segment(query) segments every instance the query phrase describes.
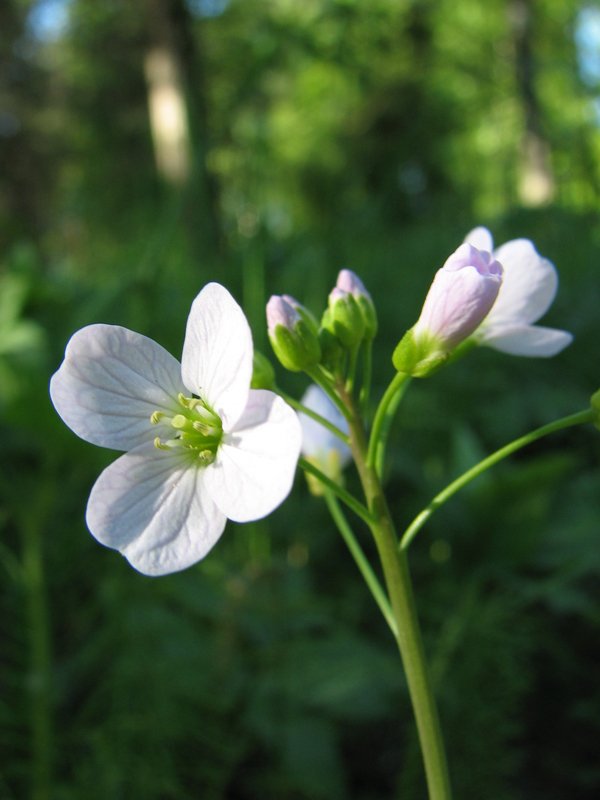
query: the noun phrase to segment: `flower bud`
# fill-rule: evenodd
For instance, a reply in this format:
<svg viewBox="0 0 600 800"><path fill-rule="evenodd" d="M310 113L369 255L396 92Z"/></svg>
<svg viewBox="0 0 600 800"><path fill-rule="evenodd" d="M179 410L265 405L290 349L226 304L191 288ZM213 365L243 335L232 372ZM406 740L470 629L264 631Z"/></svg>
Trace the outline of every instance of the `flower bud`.
<svg viewBox="0 0 600 800"><path fill-rule="evenodd" d="M329 304L322 321L322 327L330 331L345 348L352 349L358 346L364 337L365 333L365 321L358 303L353 294L336 286L329 295Z"/></svg>
<svg viewBox="0 0 600 800"><path fill-rule="evenodd" d="M318 333L319 325L317 320L313 313L292 296L285 294L282 296L283 300L293 307L304 321L305 321L307 325L313 329L316 336Z"/></svg>
<svg viewBox="0 0 600 800"><path fill-rule="evenodd" d="M502 265L487 252L479 250L468 244L462 244L448 259L435 276L425 301L419 320L405 335L396 348L393 357L393 363L397 370L418 377L426 376L442 365L447 359L451 351L464 341L477 329L492 307L497 297L502 281Z"/></svg>
<svg viewBox="0 0 600 800"><path fill-rule="evenodd" d="M319 363L321 358L321 352L316 327L311 323L307 322L299 312L289 301L280 296L272 296L268 302L266 310L269 338L275 354L283 366L292 371L301 371L309 369Z"/></svg>
<svg viewBox="0 0 600 800"><path fill-rule="evenodd" d="M266 389L271 390L275 385L275 372L271 363L265 355L259 351L255 349L253 355L253 370L251 384L251 389Z"/></svg>
<svg viewBox="0 0 600 800"><path fill-rule="evenodd" d="M378 325L376 311L371 296L358 276L350 270L346 269L342 269L339 273L337 278L336 287L351 294L356 301L363 316L365 328L365 338L372 339L376 334Z"/></svg>

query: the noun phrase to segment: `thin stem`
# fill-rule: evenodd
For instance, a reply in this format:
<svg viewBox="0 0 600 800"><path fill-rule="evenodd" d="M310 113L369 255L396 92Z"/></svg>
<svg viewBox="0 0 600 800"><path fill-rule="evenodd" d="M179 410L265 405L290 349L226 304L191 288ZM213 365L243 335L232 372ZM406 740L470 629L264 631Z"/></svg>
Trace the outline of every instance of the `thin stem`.
<svg viewBox="0 0 600 800"><path fill-rule="evenodd" d="M373 340L369 338L365 343L363 358L363 376L359 399L360 407L364 416L366 416L369 403L372 374L372 348Z"/></svg>
<svg viewBox="0 0 600 800"><path fill-rule="evenodd" d="M335 390L330 379L320 365L317 365L309 371L307 370L306 374L318 385L322 388L338 409L346 419L349 419L349 411Z"/></svg>
<svg viewBox="0 0 600 800"><path fill-rule="evenodd" d="M342 431L334 424L316 412L299 402L277 387L273 390L283 398L291 407L314 420L325 428L347 445L351 442L349 436Z"/></svg>
<svg viewBox="0 0 600 800"><path fill-rule="evenodd" d="M355 383L359 351L360 349L360 344L351 347L349 358L349 364L347 373L346 388L349 393L353 393Z"/></svg>
<svg viewBox="0 0 600 800"><path fill-rule="evenodd" d="M402 550L407 549L417 534L435 511L439 508L461 489L488 469L515 452L545 436L566 428L593 421L593 411L589 409L584 411L565 417L541 427L511 442L484 459L461 475L435 496L431 501L414 519L405 531L400 544Z"/></svg>
<svg viewBox="0 0 600 800"><path fill-rule="evenodd" d="M372 595L387 623L395 637L398 635L396 622L393 615L389 601L368 560L358 542L334 494L329 490L325 490L324 497L333 519L336 524Z"/></svg>
<svg viewBox="0 0 600 800"><path fill-rule="evenodd" d="M411 701L416 722L430 800L451 800L451 790L445 751L433 689L423 645L406 555L404 551L398 549L397 537L377 472L367 460L366 436L360 419L356 413L352 398L340 394L352 411L350 426L353 453L369 509L373 517L370 527L378 550L393 614L397 624L396 639L406 676ZM402 381L391 381L394 393L398 391Z"/></svg>
<svg viewBox="0 0 600 800"><path fill-rule="evenodd" d="M391 381L382 398L376 411L368 447L367 458L367 464L369 468L375 468L378 476L382 474L386 446L390 428L399 404L411 379L407 374L398 372Z"/></svg>
<svg viewBox="0 0 600 800"><path fill-rule="evenodd" d="M320 470L311 462L302 456L299 460L300 467L316 478L329 490L343 502L358 516L369 525L373 522L373 518L368 509L350 493Z"/></svg>

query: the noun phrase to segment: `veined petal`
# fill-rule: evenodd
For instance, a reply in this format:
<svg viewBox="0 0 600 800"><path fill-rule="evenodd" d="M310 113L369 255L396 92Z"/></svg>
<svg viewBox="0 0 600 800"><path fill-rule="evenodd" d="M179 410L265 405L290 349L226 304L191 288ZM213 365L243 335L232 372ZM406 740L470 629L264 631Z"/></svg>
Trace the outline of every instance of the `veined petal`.
<svg viewBox="0 0 600 800"><path fill-rule="evenodd" d="M490 326L498 320L513 320L518 323L527 324L537 321L548 309L555 297L558 285L558 276L553 264L539 255L532 242L526 239L518 239L507 242L495 251L494 256L504 266L503 282L496 301L483 325Z"/></svg>
<svg viewBox="0 0 600 800"><path fill-rule="evenodd" d="M278 396L267 390L252 390L243 414L232 431L226 435L218 451L216 461L206 468L206 485L214 502L227 517L235 521L242 522L258 519L270 513L285 499L291 489L301 444L301 429L296 413Z"/></svg>
<svg viewBox="0 0 600 800"><path fill-rule="evenodd" d="M253 346L249 325L240 307L226 289L217 283L211 283L206 285L193 302L188 320L182 358L182 376L187 389L203 398L221 416L225 427L230 429L240 417L246 406L252 373Z"/></svg>
<svg viewBox="0 0 600 800"><path fill-rule="evenodd" d="M92 489L87 507L86 522L93 536L104 545L120 551L137 570L147 575L163 575L182 570L202 559L218 540L225 526L226 518L214 504L206 490L204 479L206 469L191 462L189 454L179 448L168 451L159 451L151 444L145 444L119 458L102 472Z"/></svg>
<svg viewBox="0 0 600 800"><path fill-rule="evenodd" d="M483 226L479 226L468 233L464 241L479 250L491 253L493 252L493 241L492 236L489 230Z"/></svg>
<svg viewBox="0 0 600 800"><path fill-rule="evenodd" d="M549 357L554 356L570 344L573 338L570 333L560 330L540 326L522 325L506 325L483 330L477 333L477 337L480 344L490 346L502 352L514 355L538 357Z"/></svg>
<svg viewBox="0 0 600 800"><path fill-rule="evenodd" d="M73 335L67 346L63 363L50 381L50 395L55 408L65 423L81 438L96 445L121 450L128 450L161 434L161 425L151 426L150 417L156 409L171 414L178 408L177 394L186 390L181 380L181 370L178 361L158 344L149 338L119 326L97 324L85 327Z"/></svg>
<svg viewBox="0 0 600 800"><path fill-rule="evenodd" d="M425 301L420 317L414 327L415 335L425 335L439 340L444 347L451 348L457 345L474 331L489 312L497 298L501 281L500 274L483 275L473 266L463 266L459 269L451 271L441 268L436 274Z"/></svg>

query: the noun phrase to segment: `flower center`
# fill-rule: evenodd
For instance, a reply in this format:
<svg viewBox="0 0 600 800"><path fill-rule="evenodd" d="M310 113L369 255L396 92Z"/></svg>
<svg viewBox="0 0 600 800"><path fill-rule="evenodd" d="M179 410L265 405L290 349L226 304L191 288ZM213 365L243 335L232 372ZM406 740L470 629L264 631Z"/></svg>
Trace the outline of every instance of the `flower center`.
<svg viewBox="0 0 600 800"><path fill-rule="evenodd" d="M154 438L154 444L157 449L168 450L174 447L184 447L203 467L213 462L222 439L223 433L221 419L201 398L187 397L180 393L177 398L182 411L170 417L163 412L157 410L151 415L150 420L152 424L167 423L174 429L173 437L163 440L158 437Z"/></svg>

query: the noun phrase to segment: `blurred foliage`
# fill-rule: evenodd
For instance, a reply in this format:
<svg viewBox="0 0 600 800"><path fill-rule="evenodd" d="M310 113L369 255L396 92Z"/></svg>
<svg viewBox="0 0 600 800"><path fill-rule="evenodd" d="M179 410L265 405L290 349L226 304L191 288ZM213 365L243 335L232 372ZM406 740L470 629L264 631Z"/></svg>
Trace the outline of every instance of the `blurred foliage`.
<svg viewBox="0 0 600 800"><path fill-rule="evenodd" d="M309 496L300 476L292 497L270 519L245 526L231 525L210 558L185 573L154 581L136 574L114 553L101 549L85 531L84 508L90 485L113 456L79 441L58 420L47 398L47 383L73 330L92 322L112 322L145 332L178 354L190 301L206 280L222 280L243 302L262 347L265 294L288 291L319 313L340 266L355 268L371 290L381 318L374 372L379 391L389 381L392 348L416 316L433 271L474 224L489 223L498 242L526 235L560 268L561 288L547 323L575 332L575 344L551 362L515 359L484 349L431 380L414 383L394 432L386 483L398 524L406 522L448 481L488 452L530 428L585 407L598 382L598 178L599 174L598 75L581 63L575 39L583 16L600 12L595 2L477 0L371 0L189 0L69 0L5 0L0 6L0 403L3 440L0 489L0 638L0 797L42 800L268 797L283 800L422 798L425 791L410 709L395 649L322 506ZM479 480L434 517L411 552L418 602L439 695L456 793L461 800L595 799L600 789L596 742L600 736L598 486L599 441L593 430L576 429L535 445ZM184 187L165 183L154 166L144 56L157 43L175 53L191 119L193 171ZM528 133L546 147L553 194L535 208L519 195ZM516 40L525 29L529 71L518 72ZM299 394L305 384L299 376L281 376L281 382Z"/></svg>

